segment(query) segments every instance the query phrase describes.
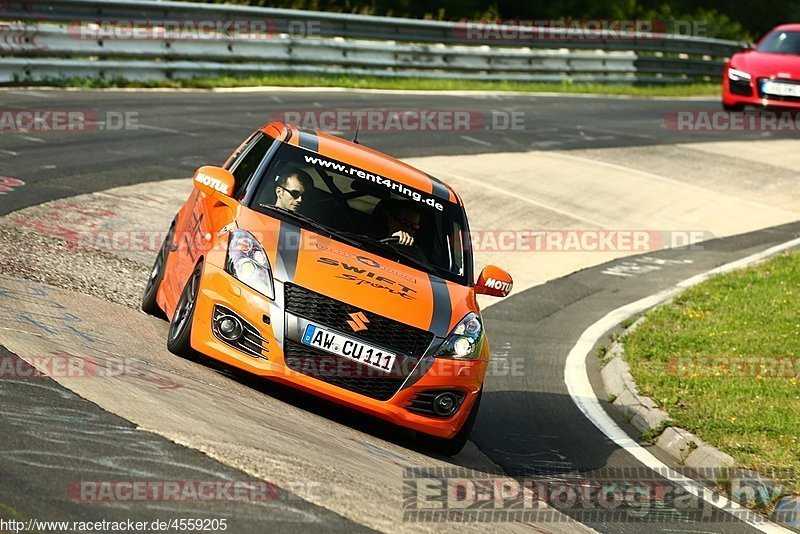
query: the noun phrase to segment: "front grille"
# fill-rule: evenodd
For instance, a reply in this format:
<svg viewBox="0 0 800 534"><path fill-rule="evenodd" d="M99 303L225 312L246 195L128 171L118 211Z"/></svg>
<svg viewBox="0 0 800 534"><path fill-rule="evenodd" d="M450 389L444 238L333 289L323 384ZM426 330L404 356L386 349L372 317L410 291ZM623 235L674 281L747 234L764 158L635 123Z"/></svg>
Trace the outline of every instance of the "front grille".
<svg viewBox="0 0 800 534"><path fill-rule="evenodd" d="M353 392L378 400L385 401L390 399L401 387L411 369L404 369L404 365L396 363L405 360L409 368L417 361L413 358L398 355L394 369L389 373L384 373L362 364L311 347L287 340L284 349L285 363L290 369Z"/></svg>
<svg viewBox="0 0 800 534"><path fill-rule="evenodd" d="M748 81L740 80L739 81L729 80L730 93L745 96L752 96L752 89L749 79Z"/></svg>
<svg viewBox="0 0 800 534"><path fill-rule="evenodd" d="M432 333L364 310L293 284L285 284L285 306L287 311L319 324L353 336L366 342L380 346L395 352L421 357L434 338ZM367 329L354 333L347 321L351 320L350 313L362 312L369 320Z"/></svg>

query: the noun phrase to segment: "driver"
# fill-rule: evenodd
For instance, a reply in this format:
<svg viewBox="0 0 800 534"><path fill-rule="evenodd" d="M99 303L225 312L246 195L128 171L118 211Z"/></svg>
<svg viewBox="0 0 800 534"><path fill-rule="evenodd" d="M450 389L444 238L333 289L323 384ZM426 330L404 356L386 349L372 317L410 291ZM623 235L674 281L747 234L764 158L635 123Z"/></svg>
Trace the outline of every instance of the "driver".
<svg viewBox="0 0 800 534"><path fill-rule="evenodd" d="M313 187L313 180L309 174L302 170L291 167L283 170L276 177L276 188L275 186L276 197L275 206L290 211L296 211L301 205L306 190Z"/></svg>
<svg viewBox="0 0 800 534"><path fill-rule="evenodd" d="M414 245L414 235L419 230L421 214L418 207L413 204L409 201L401 200L393 200L387 207L387 218L386 222L390 236L398 238L398 244L410 247Z"/></svg>

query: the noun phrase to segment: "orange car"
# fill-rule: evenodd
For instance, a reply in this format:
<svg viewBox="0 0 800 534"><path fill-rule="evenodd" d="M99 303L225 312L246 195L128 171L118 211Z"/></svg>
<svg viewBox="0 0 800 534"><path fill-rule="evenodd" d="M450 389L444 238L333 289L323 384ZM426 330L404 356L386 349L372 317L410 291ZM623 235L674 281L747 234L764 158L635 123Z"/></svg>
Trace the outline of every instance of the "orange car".
<svg viewBox="0 0 800 534"><path fill-rule="evenodd" d="M388 156L346 140L280 123L271 123L254 132L221 167L203 166L194 174L194 190L176 216L154 264L142 302L144 312L169 317L168 349L183 356L195 351L263 377L279 381L414 430L423 446L443 454L455 454L466 444L477 414L490 352L475 294L506 296L512 288L511 276L497 267L486 266L475 284L466 215L460 196L443 182Z"/></svg>

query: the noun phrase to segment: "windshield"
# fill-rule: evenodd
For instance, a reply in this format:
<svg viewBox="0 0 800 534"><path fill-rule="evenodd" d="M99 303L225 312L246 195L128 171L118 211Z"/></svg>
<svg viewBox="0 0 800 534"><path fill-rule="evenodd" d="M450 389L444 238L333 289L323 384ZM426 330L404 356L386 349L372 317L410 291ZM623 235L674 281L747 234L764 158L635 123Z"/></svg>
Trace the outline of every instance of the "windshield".
<svg viewBox="0 0 800 534"><path fill-rule="evenodd" d="M760 52L790 54L800 54L800 32L796 31L776 31L765 37L757 49Z"/></svg>
<svg viewBox="0 0 800 534"><path fill-rule="evenodd" d="M274 156L250 203L252 209L275 216L290 218L297 224L318 232L326 233L336 239L433 274L465 285L469 283L468 265L471 259L465 248L466 227L463 209L449 201L407 186L384 176L323 156L305 149L283 144Z"/></svg>

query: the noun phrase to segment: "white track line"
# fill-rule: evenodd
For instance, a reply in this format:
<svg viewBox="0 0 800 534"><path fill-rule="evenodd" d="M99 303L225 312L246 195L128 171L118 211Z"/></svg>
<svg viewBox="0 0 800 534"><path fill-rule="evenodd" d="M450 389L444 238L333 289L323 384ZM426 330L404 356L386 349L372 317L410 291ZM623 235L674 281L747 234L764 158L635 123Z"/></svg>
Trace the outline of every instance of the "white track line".
<svg viewBox="0 0 800 534"><path fill-rule="evenodd" d="M518 195L515 191L511 191L507 188L492 185L483 180L474 179L447 171L439 171L434 173L438 176L448 177L470 183L506 196L511 197L515 200L533 205L567 217L574 220L582 221L598 228L606 228L605 224L574 213L569 212L545 203L534 200L528 197Z"/></svg>
<svg viewBox="0 0 800 534"><path fill-rule="evenodd" d="M489 142L485 141L468 136L465 135L459 136L464 140L478 144L486 146L491 146L493 145Z"/></svg>
<svg viewBox="0 0 800 534"><path fill-rule="evenodd" d="M689 189L701 194L712 194L718 197L744 203L759 209L765 208L790 217L796 217L796 212L787 210L752 200L748 198L720 192L720 191L700 186L674 178L612 162L597 159L585 156L580 156L564 152L552 152L548 155L565 159L629 173L649 179L655 180L679 188Z"/></svg>
<svg viewBox="0 0 800 534"><path fill-rule="evenodd" d="M622 321L661 303L690 287L718 274L735 270L763 260L768 257L796 246L800 245L800 237L692 277L658 293L613 310L585 330L567 357L564 379L572 400L589 420L606 436L648 468L658 471L662 476L712 505L734 515L760 531L770 533L791 531L773 523L720 495L712 496L713 492L700 483L672 470L626 434L604 410L595 394L590 382L586 362L587 356L599 339Z"/></svg>

